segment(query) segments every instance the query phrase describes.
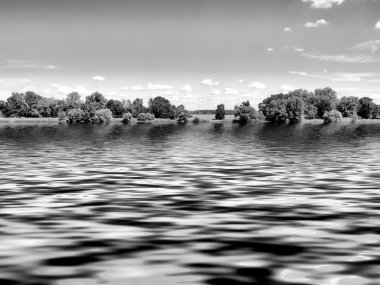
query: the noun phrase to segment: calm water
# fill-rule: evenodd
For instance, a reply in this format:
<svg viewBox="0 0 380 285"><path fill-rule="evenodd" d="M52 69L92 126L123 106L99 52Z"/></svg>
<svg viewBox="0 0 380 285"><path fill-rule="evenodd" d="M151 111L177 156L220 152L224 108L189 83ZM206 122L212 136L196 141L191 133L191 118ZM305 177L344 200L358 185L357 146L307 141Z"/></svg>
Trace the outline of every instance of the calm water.
<svg viewBox="0 0 380 285"><path fill-rule="evenodd" d="M241 127L229 123L219 124L210 122L196 125L121 125L11 124L1 123L0 129L0 284L57 284L62 285L85 284L229 284L289 285L294 284L343 285L380 284L380 124L312 125L281 126L262 123Z"/></svg>

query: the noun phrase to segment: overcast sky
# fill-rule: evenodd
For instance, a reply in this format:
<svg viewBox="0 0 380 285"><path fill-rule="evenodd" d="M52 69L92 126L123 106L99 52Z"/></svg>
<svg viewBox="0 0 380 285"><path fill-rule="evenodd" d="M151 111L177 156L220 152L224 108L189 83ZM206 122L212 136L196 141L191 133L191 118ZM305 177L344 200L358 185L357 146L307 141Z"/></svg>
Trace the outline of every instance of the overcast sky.
<svg viewBox="0 0 380 285"><path fill-rule="evenodd" d="M337 90L339 95L371 96L380 104L380 0L102 0L0 0L0 99L6 99L12 92L32 90L47 97L64 98L71 91L77 91L84 96L96 90L102 92L107 98L124 99L143 98L146 102L148 98L160 95L167 97L175 104L183 103L189 109L215 108L216 104L224 103L228 109L246 99L256 104L269 95L297 88L313 89L329 86Z"/></svg>

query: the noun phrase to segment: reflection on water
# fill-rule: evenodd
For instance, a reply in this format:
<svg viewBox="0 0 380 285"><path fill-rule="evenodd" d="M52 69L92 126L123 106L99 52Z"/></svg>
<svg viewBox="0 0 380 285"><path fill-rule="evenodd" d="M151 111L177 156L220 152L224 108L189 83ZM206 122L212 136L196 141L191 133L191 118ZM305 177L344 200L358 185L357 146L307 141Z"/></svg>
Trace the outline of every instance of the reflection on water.
<svg viewBox="0 0 380 285"><path fill-rule="evenodd" d="M62 284L266 284L286 285L295 284L340 285L380 284L380 142L380 124L357 125L275 125L262 123L241 127L230 124L201 123L197 125L161 125L141 124L133 126L113 124L107 126L52 124L26 125L0 125L0 284Z"/></svg>

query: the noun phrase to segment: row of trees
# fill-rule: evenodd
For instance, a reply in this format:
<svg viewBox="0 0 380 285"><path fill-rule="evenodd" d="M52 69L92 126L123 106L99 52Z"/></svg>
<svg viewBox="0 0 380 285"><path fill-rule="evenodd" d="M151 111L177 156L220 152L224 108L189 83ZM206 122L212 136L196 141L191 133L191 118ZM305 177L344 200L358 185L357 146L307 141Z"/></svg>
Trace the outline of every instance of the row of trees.
<svg viewBox="0 0 380 285"><path fill-rule="evenodd" d="M371 98L367 97L360 98L353 96L345 96L338 100L336 91L328 87L321 89L316 89L313 93L303 89L298 89L285 94L275 94L265 99L259 105L258 111L251 107L248 101L244 102L240 105L235 107L235 117L239 117L239 121L243 123L255 120L263 120L285 122L285 121L294 122L298 122L304 119L323 119L326 121L336 121L343 117L371 119L380 118L380 105L376 105ZM218 118L221 111L221 105L219 105L216 112Z"/></svg>
<svg viewBox="0 0 380 285"><path fill-rule="evenodd" d="M112 117L121 118L127 113L131 114L131 117L137 118L141 120L150 120L155 117L160 118L187 120L191 115L183 105L176 106L171 104L169 100L160 96L150 99L148 103L148 107L145 107L142 99L137 98L132 102L129 100L107 100L101 93L96 92L86 97L84 101L76 91L67 95L66 99L61 100L50 98L46 98L31 91L23 93L13 93L5 102L0 100L0 116L11 117L29 117L34 118L43 117L47 118L52 117L67 118L73 122L81 121L96 122L110 121ZM138 114L146 114L140 116Z"/></svg>

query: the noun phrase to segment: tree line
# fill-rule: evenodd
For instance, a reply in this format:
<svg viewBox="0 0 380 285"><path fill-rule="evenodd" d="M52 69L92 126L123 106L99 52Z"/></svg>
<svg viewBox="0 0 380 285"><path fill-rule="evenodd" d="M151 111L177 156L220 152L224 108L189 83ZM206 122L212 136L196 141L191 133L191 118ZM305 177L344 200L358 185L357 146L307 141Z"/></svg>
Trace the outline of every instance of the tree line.
<svg viewBox="0 0 380 285"><path fill-rule="evenodd" d="M156 118L176 119L186 123L191 114L183 105L175 106L166 98L159 96L149 99L147 108L140 97L132 101L128 100L107 100L104 95L98 92L93 93L82 100L80 95L76 92L69 93L65 99L46 98L31 91L23 93L14 92L6 101L0 101L0 116L11 117L47 118L51 117L55 118L66 119L71 122L107 122L114 118L123 118L124 123L134 118L140 121L147 121ZM298 89L289 92L270 95L261 102L257 110L251 106L248 100L235 107L233 112L239 123L261 120L284 122L298 122L304 119L323 119L327 121L337 121L344 117L371 119L380 118L380 105L375 104L371 98L367 97L344 96L338 100L336 91L329 87L317 89L312 92L304 89ZM202 110L195 112L201 114L205 112L215 114L215 119L223 120L227 114L232 114L231 110L225 110L224 104L219 104L215 110Z"/></svg>
<svg viewBox="0 0 380 285"><path fill-rule="evenodd" d="M143 99L137 98L132 102L129 100L115 100L113 99L107 100L104 95L98 92L93 93L82 100L80 94L73 92L67 95L65 99L46 98L32 91L28 91L24 93L15 92L5 101L0 101L0 116L6 117L47 118L55 118L66 119L72 122L107 122L114 118L123 118L124 121L128 121L133 117L140 121L151 120L155 118L160 118L177 119L180 121L186 121L192 115L187 111L183 105L176 106L170 103L168 99L158 96L148 101L148 107L144 106Z"/></svg>

